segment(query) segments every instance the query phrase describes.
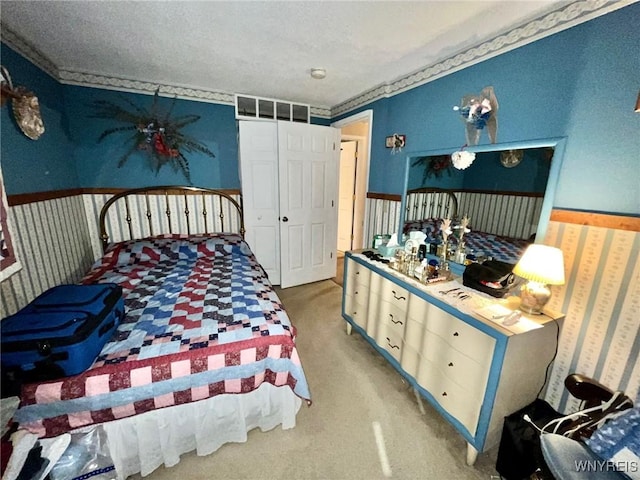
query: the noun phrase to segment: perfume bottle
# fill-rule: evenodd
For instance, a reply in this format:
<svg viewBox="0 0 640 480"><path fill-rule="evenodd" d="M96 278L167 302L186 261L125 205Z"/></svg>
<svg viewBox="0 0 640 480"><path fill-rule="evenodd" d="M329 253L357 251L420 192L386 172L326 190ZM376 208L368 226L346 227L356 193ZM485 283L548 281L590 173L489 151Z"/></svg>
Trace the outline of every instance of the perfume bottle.
<svg viewBox="0 0 640 480"><path fill-rule="evenodd" d="M459 264L463 264L465 263L466 255L466 250L464 242L460 241L458 244L457 248L454 255L454 261Z"/></svg>

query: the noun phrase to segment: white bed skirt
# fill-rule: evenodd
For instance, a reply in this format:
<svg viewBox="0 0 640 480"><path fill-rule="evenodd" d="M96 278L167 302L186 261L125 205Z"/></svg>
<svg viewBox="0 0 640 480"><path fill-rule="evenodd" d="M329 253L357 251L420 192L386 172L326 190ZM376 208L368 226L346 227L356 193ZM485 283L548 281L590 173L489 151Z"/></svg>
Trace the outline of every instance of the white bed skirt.
<svg viewBox="0 0 640 480"><path fill-rule="evenodd" d="M210 454L226 443L247 441L247 432L255 428L267 431L281 424L283 429L293 428L296 424L296 415L303 401L287 386L278 387L265 383L256 390L245 394L224 394L196 402L162 409L102 424L107 435L109 448L119 480L123 480L136 473L146 476L163 464L167 467L175 466L180 460L180 455L194 450L201 456Z"/></svg>

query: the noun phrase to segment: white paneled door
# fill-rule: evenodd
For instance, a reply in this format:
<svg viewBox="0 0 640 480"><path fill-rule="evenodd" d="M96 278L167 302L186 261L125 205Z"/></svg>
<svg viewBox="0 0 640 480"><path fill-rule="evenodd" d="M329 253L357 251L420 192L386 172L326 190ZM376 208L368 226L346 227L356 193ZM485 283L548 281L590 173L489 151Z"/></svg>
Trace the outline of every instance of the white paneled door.
<svg viewBox="0 0 640 480"><path fill-rule="evenodd" d="M312 282L334 277L336 272L338 164L339 156L340 130L322 126L278 121L278 131L280 212L281 284L283 288Z"/></svg>
<svg viewBox="0 0 640 480"><path fill-rule="evenodd" d="M276 122L239 121L239 134L240 172L242 188L243 207L246 233L245 238L256 257L265 270L272 284L280 285L280 239L278 179L278 143L277 126Z"/></svg>
<svg viewBox="0 0 640 480"><path fill-rule="evenodd" d="M240 171L247 242L267 273L272 284L287 287L332 278L336 273L338 168L340 131L336 128L289 122L277 122L239 121L239 141Z"/></svg>

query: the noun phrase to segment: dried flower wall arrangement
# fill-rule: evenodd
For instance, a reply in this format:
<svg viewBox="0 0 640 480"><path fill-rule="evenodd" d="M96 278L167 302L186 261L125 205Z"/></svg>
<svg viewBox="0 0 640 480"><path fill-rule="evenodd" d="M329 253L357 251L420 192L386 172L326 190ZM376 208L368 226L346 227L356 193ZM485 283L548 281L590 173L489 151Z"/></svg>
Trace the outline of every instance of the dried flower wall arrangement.
<svg viewBox="0 0 640 480"><path fill-rule="evenodd" d="M187 115L171 118L173 108L177 99L174 97L169 109L165 113L160 112L158 105L159 89L154 94L151 108L147 110L136 105L125 97L121 98L133 109L130 111L110 101L93 101L94 113L90 118L99 118L112 120L125 124L105 130L98 139L98 143L114 133L131 133L125 140L126 151L118 162L118 167L122 167L133 153L138 152L146 153L151 161L156 174L164 164L169 164L177 170L181 170L187 180L191 183L189 164L183 153L201 152L215 159L215 154L204 145L193 138L181 132L182 128L199 120L200 116L196 115Z"/></svg>
<svg viewBox="0 0 640 480"><path fill-rule="evenodd" d="M438 155L436 156L417 157L412 163L411 167L422 165L424 168L422 183L424 185L427 179L433 177L440 178L445 172L451 177L451 171L452 163L450 155Z"/></svg>

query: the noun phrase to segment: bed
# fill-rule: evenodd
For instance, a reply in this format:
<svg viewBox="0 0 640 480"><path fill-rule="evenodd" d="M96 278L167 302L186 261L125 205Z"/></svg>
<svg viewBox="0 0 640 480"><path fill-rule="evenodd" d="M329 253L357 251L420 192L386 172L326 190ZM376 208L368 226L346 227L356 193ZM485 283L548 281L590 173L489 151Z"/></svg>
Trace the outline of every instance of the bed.
<svg viewBox="0 0 640 480"><path fill-rule="evenodd" d="M107 434L109 448L119 479L137 473L146 475L161 465L176 465L181 454L195 449L200 456L211 453L227 442L244 442L250 429L294 428L296 415L302 403L312 401L295 342L296 331L266 275L243 238L244 230L241 205L225 192L191 187L157 187L126 191L109 199L100 212L100 236L105 252L83 279L83 283L112 282L122 285L126 314L112 339L104 347L92 366L80 375L24 386L20 407L14 418L24 428L41 437L52 437L100 424Z"/></svg>
<svg viewBox="0 0 640 480"><path fill-rule="evenodd" d="M438 244L442 241L441 226L443 218L452 219L453 234L448 239L451 248L455 248L458 243L459 228L461 217L466 216L470 217L469 231L463 237L466 252L480 258L490 258L513 264L517 262L526 248L533 240L537 222L531 219L538 218L542 200L534 197L515 194L487 195L477 195L467 192L460 192L443 189L425 187L407 191L406 206L403 234L407 234L411 231L421 231L427 235L425 242Z"/></svg>

